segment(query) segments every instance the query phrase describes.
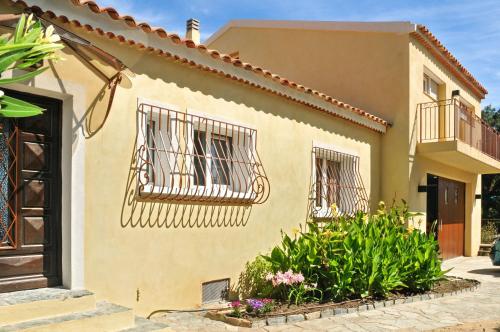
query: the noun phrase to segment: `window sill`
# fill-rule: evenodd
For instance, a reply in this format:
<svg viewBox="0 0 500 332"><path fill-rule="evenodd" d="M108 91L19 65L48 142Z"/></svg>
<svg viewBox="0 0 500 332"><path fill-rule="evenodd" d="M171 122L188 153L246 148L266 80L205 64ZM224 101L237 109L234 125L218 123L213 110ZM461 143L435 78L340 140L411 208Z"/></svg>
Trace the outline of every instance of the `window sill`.
<svg viewBox="0 0 500 332"><path fill-rule="evenodd" d="M423 90L423 94L429 98L430 100L434 102L438 102L440 100L436 97L434 97L428 93L424 91Z"/></svg>
<svg viewBox="0 0 500 332"><path fill-rule="evenodd" d="M332 213L332 209L328 207L329 208L316 206L313 209L313 218L319 218L323 219L327 218L331 218L333 217Z"/></svg>
<svg viewBox="0 0 500 332"><path fill-rule="evenodd" d="M256 198L256 194L253 192L243 192L233 191L227 186L197 187L195 188L177 188L147 185L140 190L139 197L143 199L153 199L158 198L162 200L193 202L208 202L212 203L231 202L238 202L250 204Z"/></svg>

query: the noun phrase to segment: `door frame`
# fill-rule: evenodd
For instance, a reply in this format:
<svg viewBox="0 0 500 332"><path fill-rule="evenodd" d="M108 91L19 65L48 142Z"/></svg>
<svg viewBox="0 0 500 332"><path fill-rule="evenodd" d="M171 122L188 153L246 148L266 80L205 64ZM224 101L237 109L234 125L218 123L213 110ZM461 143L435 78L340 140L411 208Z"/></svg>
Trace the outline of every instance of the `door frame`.
<svg viewBox="0 0 500 332"><path fill-rule="evenodd" d="M89 93L86 86L72 81L68 81L48 75L42 75L29 82L30 86L20 83L9 84L8 89L18 92L42 96L62 100L61 169L61 228L62 238L61 242L62 276L62 284L65 289L81 289L85 288L84 277L85 268L84 241L85 197L85 146L86 140L84 132L85 118L87 114L87 102L86 97Z"/></svg>
<svg viewBox="0 0 500 332"><path fill-rule="evenodd" d="M49 225L44 226L49 228L50 237L55 236L55 248L52 249L53 255L50 260L53 265L52 258L55 258L55 275L48 275L43 274L43 278L36 274L23 275L12 277L11 281L1 287L0 294L4 288L7 292L19 290L58 286L62 285L62 220L61 216L62 204L62 174L61 170L62 146L62 104L61 100L41 95L37 95L30 93L17 91L12 89L2 88L7 94L24 101L36 104L42 107L45 107L55 114L55 118L50 120L51 126L57 126L57 128L52 128L51 134L57 137L49 153L47 162L50 166L50 173L52 173L54 178L49 187L49 202L56 205L50 206L52 211ZM12 119L14 127L17 132L15 146L16 151L15 155L16 165L15 169L17 186L14 190L14 194L16 198L16 213L14 229L15 238L18 243L20 238L24 238L25 229L21 232L22 223L24 222L22 216L23 199L24 199L22 187L24 156L24 148L21 144L22 137L26 136L30 137L32 134L22 134L21 129L21 122L24 118ZM37 249L29 247L19 248L17 244L16 247L9 249L2 249L0 257L25 257L33 254L45 256L46 251L39 252ZM53 158L58 162L56 165Z"/></svg>
<svg viewBox="0 0 500 332"><path fill-rule="evenodd" d="M431 225L437 220L436 229L434 230L435 238L438 242L439 238L440 216L439 209L439 179L443 179L452 182L459 183L464 186L463 199L464 218L463 223L462 251L459 255L464 256L466 252L467 236L467 221L468 223L467 196L468 185L466 182L430 173L427 173L427 202L426 206L427 226L427 232L432 231ZM437 218L433 218L434 215Z"/></svg>

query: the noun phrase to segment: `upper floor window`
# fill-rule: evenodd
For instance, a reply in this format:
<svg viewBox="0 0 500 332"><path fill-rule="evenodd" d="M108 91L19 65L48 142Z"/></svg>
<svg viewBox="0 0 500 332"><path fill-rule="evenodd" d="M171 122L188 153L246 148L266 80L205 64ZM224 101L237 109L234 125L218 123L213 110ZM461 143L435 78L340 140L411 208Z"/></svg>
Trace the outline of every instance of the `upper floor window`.
<svg viewBox="0 0 500 332"><path fill-rule="evenodd" d="M435 100L438 100L439 87L439 83L428 75L424 73L423 85L423 89L424 93L425 93Z"/></svg>
<svg viewBox="0 0 500 332"><path fill-rule="evenodd" d="M140 197L167 200L183 201L234 202L243 204L260 203L267 199L269 185L256 150L256 130L242 126L147 104L141 104L139 108L138 165L138 193Z"/></svg>
<svg viewBox="0 0 500 332"><path fill-rule="evenodd" d="M365 189L363 183L359 169L359 157L323 148L315 147L313 150L313 177L311 212L313 218L325 218L330 217L335 213L352 215L358 211L368 211L368 197ZM333 211L332 206L337 210Z"/></svg>

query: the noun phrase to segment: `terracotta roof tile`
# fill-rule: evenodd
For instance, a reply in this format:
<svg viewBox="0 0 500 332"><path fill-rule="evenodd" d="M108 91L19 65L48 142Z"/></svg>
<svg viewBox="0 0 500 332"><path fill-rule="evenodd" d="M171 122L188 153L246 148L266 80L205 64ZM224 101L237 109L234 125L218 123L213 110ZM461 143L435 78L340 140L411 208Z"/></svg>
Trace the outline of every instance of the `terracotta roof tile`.
<svg viewBox="0 0 500 332"><path fill-rule="evenodd" d="M463 80L463 83L470 86L471 85L482 94L480 97L484 98L484 95L488 93L485 87L480 84L478 80L462 65L442 43L434 36L426 26L422 25L417 25L418 31L425 36L427 40L431 42L433 46L439 50L439 55L443 56L453 65L452 72L455 71L465 76L466 80ZM429 49L430 45L426 44L426 41L421 38L418 38L418 34L413 33L421 43ZM448 67L452 67L446 64L444 64Z"/></svg>
<svg viewBox="0 0 500 332"><path fill-rule="evenodd" d="M145 22L139 23L131 16L127 15L121 16L116 9L109 7L100 7L95 1L87 0L69 0L76 6L86 7L95 13L108 15L111 19L125 22L129 26L133 28L137 28L147 33L153 33L162 38L169 39L173 42L179 44L183 44L187 47L192 48L196 48L201 52L209 55L213 58L220 60L238 67L243 65L243 68L277 81L283 85L290 88L312 94L330 103L363 116L373 121L381 124L387 127L390 124L385 120L360 109L339 101L318 91L301 85L286 79L261 68L247 63L242 63L241 60L208 48L202 44L197 44L191 40L187 39L183 39L176 34L170 34L161 28L154 28ZM9 0L15 4L19 4L36 12L47 15L49 18L61 20L64 23L69 23L82 28L88 31L94 31L101 35L143 49L147 47L143 44L133 40L127 39L123 36L117 36L111 32L106 32L98 27L93 27L87 24L83 25L78 20L71 20L63 15L56 15L53 11L49 10L43 11L39 6L29 6L24 0ZM307 102L303 101L291 96L284 95L271 90L267 88L223 72L213 68L204 68L192 61L192 64L211 72L220 74L222 76L266 90L285 97L294 101L328 113L327 111ZM156 50L162 55L167 56L185 63L189 63L189 60L158 49L148 48L150 50ZM338 114L332 114L363 126L368 127L351 119Z"/></svg>

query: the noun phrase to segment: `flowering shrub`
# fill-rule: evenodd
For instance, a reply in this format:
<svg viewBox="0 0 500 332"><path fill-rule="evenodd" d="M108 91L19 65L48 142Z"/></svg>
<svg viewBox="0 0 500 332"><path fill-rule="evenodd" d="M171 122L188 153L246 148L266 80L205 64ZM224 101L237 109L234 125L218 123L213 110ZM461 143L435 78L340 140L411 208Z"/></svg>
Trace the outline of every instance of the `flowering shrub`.
<svg viewBox="0 0 500 332"><path fill-rule="evenodd" d="M237 301L233 301L230 303L230 307L233 309L231 313L230 312L230 316L234 317L241 318L242 314L241 309L242 305L240 301L238 299Z"/></svg>
<svg viewBox="0 0 500 332"><path fill-rule="evenodd" d="M245 309L247 313L252 314L259 316L269 312L274 308L274 301L271 299L266 298L262 299L248 299L245 301L246 305ZM242 310L243 304L241 301L234 301L229 304L233 311L228 316L234 317L241 318L243 314Z"/></svg>
<svg viewBox="0 0 500 332"><path fill-rule="evenodd" d="M19 18L14 32L9 36L4 36L0 38L0 76L6 71L15 69L26 70L26 73L10 78L0 78L0 85L15 83L28 80L40 74L51 67L43 65L43 60L58 60L57 51L63 48L63 44L59 43L60 37L55 33L53 26L44 27L41 22L35 19L32 14L27 17L23 14ZM14 118L35 116L43 113L43 108L38 106L12 97L6 96L2 90L0 90L0 116ZM42 67L35 70L27 70L34 65L42 63Z"/></svg>
<svg viewBox="0 0 500 332"><path fill-rule="evenodd" d="M307 284L309 283L304 283L305 279L302 273L295 273L290 269L284 273L279 271L274 274L269 272L266 276L266 280L271 283L275 290L274 294L281 299L286 299L290 302L294 302L295 304L302 303L309 299L317 299L313 294L322 292L317 289L317 283Z"/></svg>
<svg viewBox="0 0 500 332"><path fill-rule="evenodd" d="M247 305L246 308L247 312L256 314L258 316L269 312L272 311L273 307L274 307L274 303L272 299L266 299L268 298L264 299L247 299L246 301Z"/></svg>
<svg viewBox="0 0 500 332"><path fill-rule="evenodd" d="M287 271L283 273L279 271L275 274L269 273L265 276L267 281L271 281L273 286L275 287L281 285L290 285L302 283L304 280L304 276L300 273L294 273L290 270Z"/></svg>
<svg viewBox="0 0 500 332"><path fill-rule="evenodd" d="M439 258L438 245L433 233L426 234L416 229L404 227L414 215L410 214L405 206L386 209L385 204L380 204L378 211L372 215L359 212L354 216L337 215L330 221L321 226L309 221L307 229L293 238L283 233L282 243L271 251L270 255L264 257L271 265L271 272L265 277L277 290L275 297L297 303L312 300L342 300L369 296L382 297L393 291L420 292L429 290L435 282L441 279L445 273L441 270L441 262Z"/></svg>

